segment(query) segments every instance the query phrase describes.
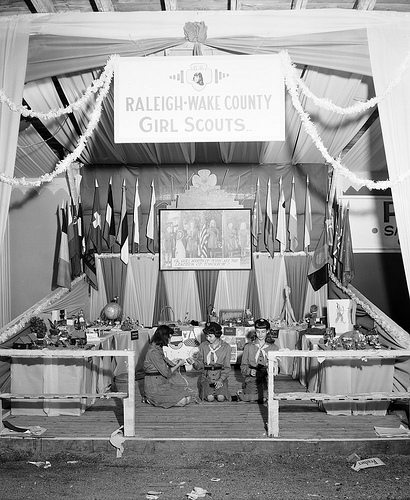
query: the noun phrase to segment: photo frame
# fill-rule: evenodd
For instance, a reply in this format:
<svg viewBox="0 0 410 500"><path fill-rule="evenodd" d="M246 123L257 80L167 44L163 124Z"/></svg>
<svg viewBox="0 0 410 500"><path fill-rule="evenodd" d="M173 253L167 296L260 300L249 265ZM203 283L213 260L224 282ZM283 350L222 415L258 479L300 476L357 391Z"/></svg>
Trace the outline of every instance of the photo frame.
<svg viewBox="0 0 410 500"><path fill-rule="evenodd" d="M165 209L159 211L159 231L160 235L159 254L159 260L160 270L250 270L252 266L251 233L251 210L243 208L233 209Z"/></svg>

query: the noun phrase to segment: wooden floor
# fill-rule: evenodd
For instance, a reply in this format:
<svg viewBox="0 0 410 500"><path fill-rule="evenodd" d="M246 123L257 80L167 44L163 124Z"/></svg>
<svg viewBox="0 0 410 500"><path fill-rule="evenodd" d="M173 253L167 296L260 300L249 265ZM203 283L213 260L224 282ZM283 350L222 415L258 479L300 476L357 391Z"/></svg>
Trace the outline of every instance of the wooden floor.
<svg viewBox="0 0 410 500"><path fill-rule="evenodd" d="M273 440L290 440L294 441L319 440L333 441L342 440L381 440L375 435L374 427L400 427L401 421L397 414L382 416L365 415L361 416L333 416L321 411L315 402L280 402L279 425L279 438L268 438L266 433L267 415L267 407L260 404L234 401L227 403L210 403L194 404L181 408L161 409L142 403L140 389L143 380L136 380L136 434L134 440ZM38 425L46 429L40 439L105 439L123 424L122 400L100 399L80 416L8 416L4 419L18 427L26 428ZM280 392L294 392L304 390L299 382L286 375L279 375L275 380L275 391ZM235 394L242 381L239 369L234 369L231 374L229 384L231 394ZM187 384L188 390L196 387L196 376L184 372L182 382ZM116 380L117 390L126 390L126 380Z"/></svg>

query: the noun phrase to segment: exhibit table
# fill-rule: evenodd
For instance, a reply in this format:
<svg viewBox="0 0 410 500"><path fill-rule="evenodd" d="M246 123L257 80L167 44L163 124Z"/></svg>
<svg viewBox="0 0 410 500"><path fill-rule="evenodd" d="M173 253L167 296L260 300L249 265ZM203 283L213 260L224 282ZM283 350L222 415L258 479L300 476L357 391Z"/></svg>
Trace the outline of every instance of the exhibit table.
<svg viewBox="0 0 410 500"><path fill-rule="evenodd" d="M375 392L392 392L395 360L386 358L325 359L320 357L320 351L317 347L317 339L312 340L305 336L302 342L302 348L318 350L318 357L306 358L305 384L309 392L316 392L328 394L359 394ZM356 401L352 402L327 400L319 404L327 413L335 415L362 415L366 414L385 415L390 404L389 400Z"/></svg>
<svg viewBox="0 0 410 500"><path fill-rule="evenodd" d="M275 341L275 343L280 350L287 349L292 350L297 349L299 338L299 329L290 327L279 329L278 337ZM293 372L294 358L288 357L279 358L279 366L281 374L292 375Z"/></svg>
<svg viewBox="0 0 410 500"><path fill-rule="evenodd" d="M97 358L59 358L33 357L13 357L11 365L11 392L17 394L87 394L104 392L112 385L111 357ZM32 400L28 399L13 399L11 403L11 415L46 415L50 416L67 415L80 415L95 401L85 398L76 398L67 400L55 399Z"/></svg>

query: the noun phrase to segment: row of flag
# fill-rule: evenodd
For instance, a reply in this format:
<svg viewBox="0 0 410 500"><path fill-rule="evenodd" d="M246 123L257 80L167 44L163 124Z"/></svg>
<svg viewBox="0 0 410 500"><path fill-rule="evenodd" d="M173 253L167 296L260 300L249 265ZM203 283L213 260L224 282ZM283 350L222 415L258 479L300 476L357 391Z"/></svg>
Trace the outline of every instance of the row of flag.
<svg viewBox="0 0 410 500"><path fill-rule="evenodd" d="M352 280L355 274L352 239L351 234L349 212L349 205L343 206L338 203L335 187L335 182L332 182L329 191L327 203L325 223L322 233L312 257L308 273L308 278L314 290L316 291L329 282L329 272L330 270L343 286L347 286Z"/></svg>
<svg viewBox="0 0 410 500"><path fill-rule="evenodd" d="M101 209L98 181L95 181L94 195L91 218L88 231L85 231L81 202L80 198L76 207L73 202L63 204L61 208L61 236L56 285L71 289L71 281L85 272L89 284L98 290L95 261L95 253L102 253L103 239L110 251L116 242L120 248L120 259L125 264L129 263L130 241L132 241L131 250L138 252L140 244L141 207L138 178L136 182L132 218L132 236L129 235L128 215L126 197L126 183L124 178L122 186L121 210L118 228L115 223L112 182L110 178L104 214ZM147 250L154 253L155 216L155 209L156 199L154 181L151 181L151 195L150 208L145 233L147 240Z"/></svg>
<svg viewBox="0 0 410 500"><path fill-rule="evenodd" d="M290 194L288 216L286 213L286 203L282 180L280 177L279 182L279 191L276 224L276 232L274 229L274 222L272 202L272 195L271 180L269 179L267 185L266 201L263 238L265 249L273 258L275 245L279 247L280 254L284 254L287 248L292 252L296 252L299 245L298 232L298 216L296 202L296 191L294 177L292 180L292 185ZM254 247L259 251L259 237L262 233L262 229L263 217L260 196L260 184L258 178L256 186L256 191L253 208L252 229L252 242ZM303 249L307 251L311 244L312 222L312 214L309 187L309 180L307 176L306 183L305 206L304 217Z"/></svg>

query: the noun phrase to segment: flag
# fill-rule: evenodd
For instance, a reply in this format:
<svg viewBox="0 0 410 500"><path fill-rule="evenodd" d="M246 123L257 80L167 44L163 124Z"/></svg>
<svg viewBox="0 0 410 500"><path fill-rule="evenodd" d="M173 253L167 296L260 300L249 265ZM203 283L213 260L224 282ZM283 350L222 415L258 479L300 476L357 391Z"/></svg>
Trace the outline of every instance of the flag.
<svg viewBox="0 0 410 500"><path fill-rule="evenodd" d="M294 178L292 178L292 182L291 195L289 215L288 222L288 227L290 246L290 250L294 252L296 251L298 244L298 238L297 215L297 210L295 194L295 185Z"/></svg>
<svg viewBox="0 0 410 500"><path fill-rule="evenodd" d="M75 208L72 199L69 207L67 203L66 212L67 210L67 233L68 241L69 253L71 268L71 277L74 278L80 276L81 272L81 264L82 252L81 245L80 241L78 237L78 218L75 212Z"/></svg>
<svg viewBox="0 0 410 500"><path fill-rule="evenodd" d="M148 217L146 229L147 245L147 249L152 253L154 253L154 239L155 217L155 208L156 200L155 193L154 180L152 180L151 185L151 196L150 209Z"/></svg>
<svg viewBox="0 0 410 500"><path fill-rule="evenodd" d="M252 237L252 242L258 251L259 236L261 233L262 215L262 211L260 201L260 192L259 177L257 180L253 211L252 220L252 231L251 229Z"/></svg>
<svg viewBox="0 0 410 500"><path fill-rule="evenodd" d="M96 266L94 248L91 248L91 243L88 239L87 244L88 248L86 250L83 256L83 266L86 277L86 281L96 290L98 290L98 287L96 271Z"/></svg>
<svg viewBox="0 0 410 500"><path fill-rule="evenodd" d="M101 219L100 208L99 193L99 189L97 180L95 180L95 185L93 205L90 224L89 229L88 238L92 243L94 247L95 252L99 254L102 252L102 242Z"/></svg>
<svg viewBox="0 0 410 500"><path fill-rule="evenodd" d="M310 197L309 184L309 180L307 175L306 182L306 186L305 209L305 213L304 236L304 249L308 249L311 243L312 221L311 201Z"/></svg>
<svg viewBox="0 0 410 500"><path fill-rule="evenodd" d="M60 245L58 262L57 279L56 283L58 286L67 288L71 291L71 268L69 255L68 236L68 225L67 216L64 208L62 206L61 210L62 214L61 231Z"/></svg>
<svg viewBox="0 0 410 500"><path fill-rule="evenodd" d="M326 208L326 222L327 238L327 242L330 248L330 252L332 252L334 242L335 228L335 220L337 216L338 204L337 204L336 181L336 173L334 170L329 182L328 193Z"/></svg>
<svg viewBox="0 0 410 500"><path fill-rule="evenodd" d="M329 278L328 264L329 262L329 252L327 243L326 238L326 228L324 227L321 235L318 242L315 250L312 256L308 271L308 278L310 282L313 289L317 291L324 286L328 282Z"/></svg>
<svg viewBox="0 0 410 500"><path fill-rule="evenodd" d="M128 265L129 255L129 249L128 226L128 222L126 200L126 184L124 178L122 189L122 194L121 213L117 236L117 241L120 246L120 257L123 263Z"/></svg>
<svg viewBox="0 0 410 500"><path fill-rule="evenodd" d="M111 249L115 242L115 222L114 209L112 187L112 178L110 178L108 189L107 201L106 205L104 226L103 233L103 237L106 242L109 250Z"/></svg>
<svg viewBox="0 0 410 500"><path fill-rule="evenodd" d="M133 242L136 246L137 252L139 251L139 238L140 240L139 225L140 215L139 213L141 204L139 194L139 179L137 178L136 182L134 199L133 220Z"/></svg>
<svg viewBox="0 0 410 500"><path fill-rule="evenodd" d="M334 211L333 222L333 226L334 230L333 237L333 242L331 250L331 253L333 265L332 266L334 274L340 279L341 279L340 255L340 251L342 239L343 225L343 209L341 205Z"/></svg>
<svg viewBox="0 0 410 500"><path fill-rule="evenodd" d="M199 257L204 258L208 257L207 243L208 239L208 233L207 228L205 223L204 223L200 232L199 251Z"/></svg>
<svg viewBox="0 0 410 500"><path fill-rule="evenodd" d="M339 258L341 269L341 281L343 286L347 286L351 282L355 275L353 251L351 235L349 215L349 205L345 209L343 217L343 226L342 235Z"/></svg>
<svg viewBox="0 0 410 500"><path fill-rule="evenodd" d="M271 188L271 181L269 177L267 189L266 206L265 220L264 229L264 242L266 250L269 252L272 258L274 257L274 240L273 215L272 211Z"/></svg>
<svg viewBox="0 0 410 500"><path fill-rule="evenodd" d="M282 183L282 178L280 178L279 183L279 199L277 219L276 239L280 244L280 253L283 254L286 248L286 221L285 202L285 198Z"/></svg>
<svg viewBox="0 0 410 500"><path fill-rule="evenodd" d="M81 250L81 255L84 255L86 252L86 248L85 235L83 217L82 205L80 195L79 197L78 203L77 220L78 232L79 246Z"/></svg>

